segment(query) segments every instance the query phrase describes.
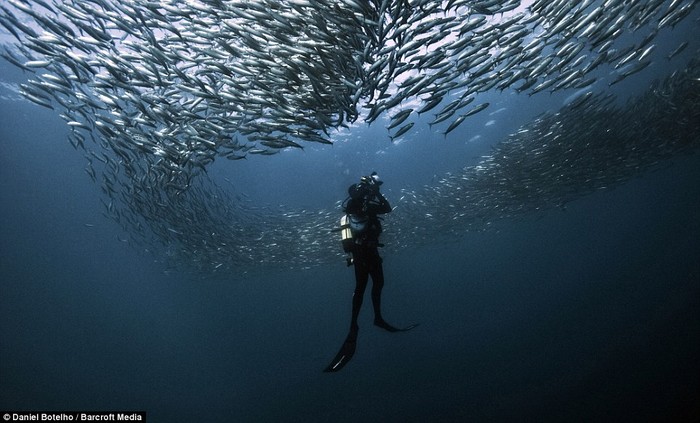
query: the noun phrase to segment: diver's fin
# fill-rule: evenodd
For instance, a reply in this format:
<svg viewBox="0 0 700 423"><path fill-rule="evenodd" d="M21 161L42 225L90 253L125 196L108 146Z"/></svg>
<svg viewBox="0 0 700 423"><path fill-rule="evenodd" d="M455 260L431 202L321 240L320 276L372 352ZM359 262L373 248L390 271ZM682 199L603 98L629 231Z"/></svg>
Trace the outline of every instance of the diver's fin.
<svg viewBox="0 0 700 423"><path fill-rule="evenodd" d="M340 370L350 361L354 354L356 349L358 329L351 329L339 351L332 361L324 370L324 372L336 372Z"/></svg>
<svg viewBox="0 0 700 423"><path fill-rule="evenodd" d="M419 325L418 323L412 324L406 327L402 328L397 328L389 324L385 321L384 320L378 321L376 319L374 323L376 327L377 326L390 332L397 332L408 331L418 326Z"/></svg>

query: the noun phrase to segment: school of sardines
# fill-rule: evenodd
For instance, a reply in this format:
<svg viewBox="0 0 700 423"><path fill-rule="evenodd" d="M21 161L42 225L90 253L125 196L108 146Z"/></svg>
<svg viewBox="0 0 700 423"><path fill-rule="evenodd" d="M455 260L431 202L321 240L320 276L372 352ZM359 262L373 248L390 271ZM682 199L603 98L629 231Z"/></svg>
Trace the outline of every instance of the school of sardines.
<svg viewBox="0 0 700 423"><path fill-rule="evenodd" d="M502 218L520 218L558 208L565 208L566 204L586 194L616 186L647 170L670 164L668 159L681 154L693 154L700 145L700 58L695 58L683 69L675 72L663 81L656 80L647 91L623 104L618 104L614 96L604 93L587 95L586 101L571 102L555 113L544 113L495 145L489 155L482 158L479 163L443 177L433 185L417 190L404 190L396 203L397 211L387 222L386 238L397 236L389 245L403 247L435 243L436 235L463 234L468 230L486 230Z"/></svg>
<svg viewBox="0 0 700 423"><path fill-rule="evenodd" d="M10 63L33 74L21 93L35 104L57 110L70 128L69 141L87 157L86 173L103 187L106 209L131 235L177 261L183 258L203 269L237 270L263 264L306 267L337 258L337 240L328 234L339 211L287 212L259 207L220 188L207 177L206 168L217 158L240 160L252 154L269 155L285 148L303 148L305 143L332 143L332 130L361 121L370 123L388 114L392 140L411 132L415 116L430 112L434 124L446 135L489 106L478 95L495 89L530 94L574 88L584 91L596 82L595 69L605 64L615 69L610 86L648 67L659 31L674 27L691 14L697 2L677 0L536 0L523 7L520 0L259 0L160 0L8 0L0 6L0 26L18 40L0 53ZM693 63L641 97L621 110L605 97L589 91L557 114L543 116L499 144L494 154L479 165L446 177L425 192L405 192L397 204L406 210L391 219L397 247L424 241L429 233L453 233L502 217L562 204L582 193L615 183L695 143L687 130L697 121L697 101L678 91L680 86L697 93L697 63ZM681 53L688 45L687 39L666 55L670 58ZM670 129L676 135L672 143L658 132ZM618 128L594 136L591 127ZM401 107L406 102L421 104L414 108ZM648 114L646 119L636 119L638 111ZM631 32L639 42L623 37Z"/></svg>

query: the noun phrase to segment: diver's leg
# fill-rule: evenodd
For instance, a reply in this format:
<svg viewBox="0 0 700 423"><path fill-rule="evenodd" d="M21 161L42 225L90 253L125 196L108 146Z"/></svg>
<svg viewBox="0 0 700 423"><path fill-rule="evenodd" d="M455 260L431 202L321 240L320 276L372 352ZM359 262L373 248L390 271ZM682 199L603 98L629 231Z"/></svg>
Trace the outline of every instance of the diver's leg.
<svg viewBox="0 0 700 423"><path fill-rule="evenodd" d="M355 274L356 284L352 300L352 308L351 329L357 330L358 326L357 322L369 276L369 271L366 259L360 255L355 255L354 258Z"/></svg>
<svg viewBox="0 0 700 423"><path fill-rule="evenodd" d="M387 323L383 318L381 311L381 294L384 284L384 279L382 261L381 257L377 254L371 260L369 273L372 277L372 299L374 311L374 324L379 327L391 332L399 331L398 329Z"/></svg>
<svg viewBox="0 0 700 423"><path fill-rule="evenodd" d="M375 321L383 321L381 310L381 294L384 284L384 279L383 270L379 256L376 256L373 260L369 272L372 278L372 290L371 294L375 317Z"/></svg>

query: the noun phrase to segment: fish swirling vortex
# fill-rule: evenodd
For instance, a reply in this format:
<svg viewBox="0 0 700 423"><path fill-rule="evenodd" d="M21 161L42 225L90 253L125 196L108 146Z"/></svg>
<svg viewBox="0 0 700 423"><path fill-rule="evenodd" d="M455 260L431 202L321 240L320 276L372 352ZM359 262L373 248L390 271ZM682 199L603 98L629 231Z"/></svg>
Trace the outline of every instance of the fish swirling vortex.
<svg viewBox="0 0 700 423"><path fill-rule="evenodd" d="M391 139L403 136L415 126L410 118L437 109L432 125L445 125L445 135L459 126L466 118L487 108L489 103L472 104L479 94L495 89L531 94L570 88L585 89L595 83L594 70L605 63L616 67L610 86L648 67L654 38L661 29L675 27L693 11L696 1L534 1L525 9L519 0L386 0L382 1L332 0L200 0L151 2L98 0L36 1L10 0L0 8L0 24L18 40L13 48L4 47L3 58L34 75L21 89L27 100L57 110L71 129L69 142L88 157L87 174L102 186L105 208L132 236L132 242L162 245L166 256L208 270L240 270L260 264L307 267L337 258L336 240L327 233L335 224L336 211L280 212L237 199L206 176L207 166L219 157L235 161L252 154L269 155L285 148L302 148L305 143L333 143L329 131L362 120L371 123L408 100L420 100L420 109L404 109L390 116ZM496 219L559 206L587 192L618 183L672 155L697 146L698 62L693 63L622 108L614 106L610 98L590 91L556 113L543 115L498 144L492 156L421 191L405 191L398 204L404 209L392 223L394 249L430 241L436 235L483 228ZM624 31L647 31L641 44L617 45ZM668 56L679 54L686 42Z"/></svg>

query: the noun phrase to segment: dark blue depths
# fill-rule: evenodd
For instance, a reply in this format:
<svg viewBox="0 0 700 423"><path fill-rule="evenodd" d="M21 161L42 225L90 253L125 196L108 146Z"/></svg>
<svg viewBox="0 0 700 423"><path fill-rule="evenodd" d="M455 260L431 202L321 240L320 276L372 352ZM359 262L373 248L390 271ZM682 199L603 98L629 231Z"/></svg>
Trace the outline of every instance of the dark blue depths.
<svg viewBox="0 0 700 423"><path fill-rule="evenodd" d="M0 332L0 409L143 409L152 421L400 421L556 421L589 420L607 421L692 420L697 418L699 334L700 178L697 155L679 157L621 186L584 197L561 209L496 224L494 229L468 234L459 241L386 255L385 318L398 325L420 321L422 326L406 334L388 334L373 327L367 300L360 321L360 337L355 359L339 374L320 373L343 338L349 319L352 272L341 263L296 273L272 271L248 276L196 277L167 273L146 254L123 243L119 229L102 216L93 186L82 170L82 161L66 148L43 149L30 141L63 142L52 138L52 126L61 124L44 112L21 105L3 116L0 241Z"/></svg>

